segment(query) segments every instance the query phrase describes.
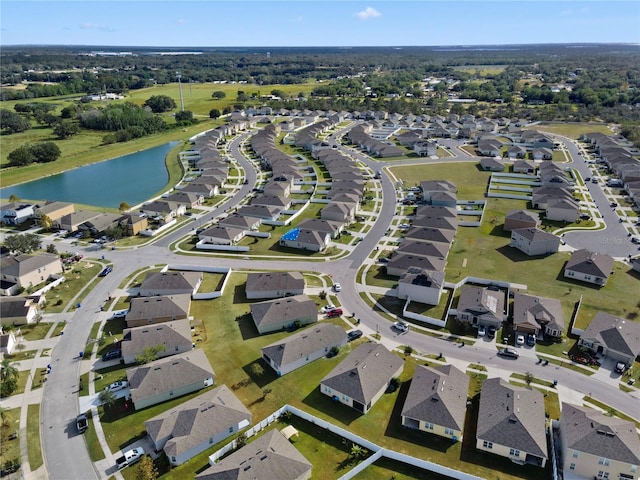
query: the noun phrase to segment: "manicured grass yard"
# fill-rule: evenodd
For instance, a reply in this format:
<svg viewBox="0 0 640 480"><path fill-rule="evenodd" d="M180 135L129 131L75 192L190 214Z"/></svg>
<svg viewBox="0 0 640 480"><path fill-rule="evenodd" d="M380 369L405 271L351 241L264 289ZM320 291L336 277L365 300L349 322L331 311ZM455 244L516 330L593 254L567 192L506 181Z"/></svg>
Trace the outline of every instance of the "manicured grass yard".
<svg viewBox="0 0 640 480"><path fill-rule="evenodd" d="M391 168L392 173L397 177L412 185L423 180L448 180L456 184L458 190L457 197L461 200L468 200L483 199L490 177L490 172L480 171L476 165L477 162L471 162L439 163L437 164L395 167Z"/></svg>
<svg viewBox="0 0 640 480"><path fill-rule="evenodd" d="M46 313L61 313L71 300L80 290L85 288L103 268L100 264L87 261L81 261L74 265L71 271L65 272L66 281L51 290L47 295L47 302Z"/></svg>
<svg viewBox="0 0 640 480"><path fill-rule="evenodd" d="M40 404L28 404L27 423L27 443L29 464L32 471L37 469L43 464L43 460L41 448L40 433L40 422L39 418L40 410Z"/></svg>
<svg viewBox="0 0 640 480"><path fill-rule="evenodd" d="M4 465L8 460L20 463L20 441L19 437L9 439L9 436L19 431L20 407L6 410L4 420L0 429L0 444L2 447L0 450L0 465Z"/></svg>

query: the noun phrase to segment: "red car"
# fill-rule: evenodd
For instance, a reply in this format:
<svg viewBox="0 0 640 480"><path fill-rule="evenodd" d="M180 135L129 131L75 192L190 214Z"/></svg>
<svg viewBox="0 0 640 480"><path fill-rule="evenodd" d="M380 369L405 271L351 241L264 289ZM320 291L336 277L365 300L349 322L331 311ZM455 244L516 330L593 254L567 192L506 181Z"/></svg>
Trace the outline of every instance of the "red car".
<svg viewBox="0 0 640 480"><path fill-rule="evenodd" d="M340 316L343 314L343 310L339 308L331 310L328 312L327 313L327 317L331 318Z"/></svg>

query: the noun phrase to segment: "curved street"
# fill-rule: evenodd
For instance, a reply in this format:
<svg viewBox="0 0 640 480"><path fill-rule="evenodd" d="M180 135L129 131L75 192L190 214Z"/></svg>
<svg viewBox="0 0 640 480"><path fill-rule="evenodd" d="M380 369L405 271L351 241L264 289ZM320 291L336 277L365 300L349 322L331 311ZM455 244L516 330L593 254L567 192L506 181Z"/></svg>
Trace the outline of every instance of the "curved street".
<svg viewBox="0 0 640 480"><path fill-rule="evenodd" d="M343 284L339 299L347 312L356 312L365 334L380 333L382 342L389 346L410 345L419 353L442 353L447 360L479 364L492 368L521 373L531 372L537 378L559 381L559 392L588 395L632 416L638 416L638 395L620 391L598 377L577 374L571 370L552 365L544 366L535 363L535 358L525 357L512 361L497 357L495 346L484 347L482 342L462 347L454 342L413 331L400 336L391 328L392 322L376 313L361 299L356 274L386 231L392 220L396 209L396 188L387 174L382 177L382 207L372 228L347 257L323 262L306 262L302 260L273 260L224 258L209 256L180 255L168 250L172 243L190 233L194 224L200 225L233 208L250 195L257 178L255 166L241 154L240 145L251 132L235 138L229 145L229 152L244 169L248 183L242 186L229 201L165 236L138 248L109 251L104 250L105 260L114 263L113 272L98 282L71 317L51 356L52 371L49 382L45 383L41 409L41 432L46 471L52 480L104 478L114 474L120 479L120 474L113 471L98 471L90 459L82 436L75 433L74 421L78 412L77 395L80 372L79 352L83 350L93 324L109 315L99 310L105 301L132 272L150 265L179 263L196 265L212 265L237 269L266 270L276 268L289 271L302 270L330 274L334 280ZM594 232L567 233L564 238L568 245L577 248L589 248L595 244L605 245L612 256L625 257L636 248L626 238L626 231L610 208L601 187L595 185L589 189L602 214L607 229ZM575 166L584 177L590 174L575 145L568 141L567 146ZM377 171L383 165L348 148L349 154ZM445 161L473 161L472 157L462 155ZM394 166L413 162L398 161Z"/></svg>

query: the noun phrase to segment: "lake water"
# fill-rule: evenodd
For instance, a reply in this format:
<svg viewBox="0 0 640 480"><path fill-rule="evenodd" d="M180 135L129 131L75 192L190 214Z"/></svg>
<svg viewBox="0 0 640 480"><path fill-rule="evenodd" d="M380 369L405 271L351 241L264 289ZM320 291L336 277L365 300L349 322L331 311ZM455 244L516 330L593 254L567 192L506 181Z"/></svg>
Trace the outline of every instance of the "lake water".
<svg viewBox="0 0 640 480"><path fill-rule="evenodd" d="M133 206L143 202L162 189L168 182L168 174L165 164L165 156L179 142L171 142L160 146L82 167L27 183L0 189L0 198L7 199L12 195L35 201L62 201L117 209L123 201Z"/></svg>

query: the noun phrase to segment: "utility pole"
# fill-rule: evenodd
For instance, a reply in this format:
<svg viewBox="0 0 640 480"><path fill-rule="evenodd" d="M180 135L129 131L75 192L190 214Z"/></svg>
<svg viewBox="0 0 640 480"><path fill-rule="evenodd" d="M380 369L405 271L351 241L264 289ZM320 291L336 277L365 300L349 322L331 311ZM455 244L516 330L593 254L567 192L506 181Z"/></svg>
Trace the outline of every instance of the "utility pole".
<svg viewBox="0 0 640 480"><path fill-rule="evenodd" d="M184 106L182 90L181 85L181 75L179 71L175 73L178 81L180 97L181 111L184 112Z"/></svg>

